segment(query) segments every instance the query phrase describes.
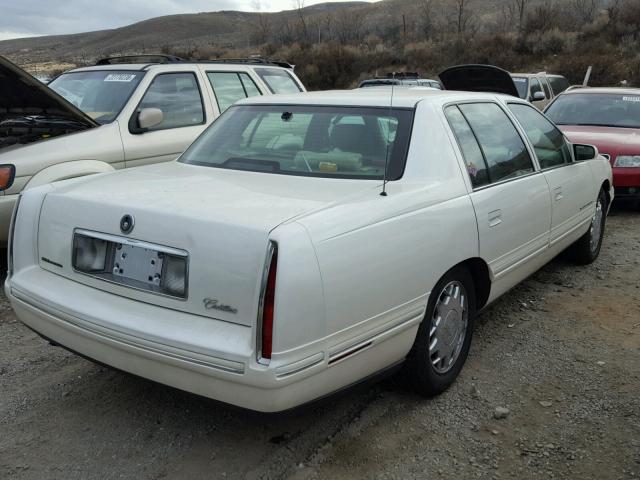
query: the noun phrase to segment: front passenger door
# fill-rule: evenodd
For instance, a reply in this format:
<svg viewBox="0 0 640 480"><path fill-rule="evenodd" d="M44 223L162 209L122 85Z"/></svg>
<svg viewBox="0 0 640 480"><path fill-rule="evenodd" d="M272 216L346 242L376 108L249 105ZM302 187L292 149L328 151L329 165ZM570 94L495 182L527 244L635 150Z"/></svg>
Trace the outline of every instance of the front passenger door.
<svg viewBox="0 0 640 480"><path fill-rule="evenodd" d="M205 110L200 86L195 72L159 73L152 81L130 119L129 123L120 125L125 155L125 163L127 168L153 163L174 160L185 150L206 127ZM136 130L137 115L143 108L159 108L163 114L163 121L143 132Z"/></svg>
<svg viewBox="0 0 640 480"><path fill-rule="evenodd" d="M551 246L566 238L575 239L576 235L583 233L582 228L585 223L590 220L596 199L591 197L591 192L583 187L592 183L590 166L584 162L573 162L570 148L560 130L540 112L526 104L510 103L509 107L523 128L535 152L542 170L550 188L552 199L552 218L550 240Z"/></svg>
<svg viewBox="0 0 640 480"><path fill-rule="evenodd" d="M459 144L473 189L470 195L476 214L480 248L480 255L488 264L493 277L492 298L502 293L536 269L534 262L529 262L539 253L547 248L551 213L549 189L544 177L537 172L523 140L505 111L497 103L479 102L447 107L445 113Z"/></svg>

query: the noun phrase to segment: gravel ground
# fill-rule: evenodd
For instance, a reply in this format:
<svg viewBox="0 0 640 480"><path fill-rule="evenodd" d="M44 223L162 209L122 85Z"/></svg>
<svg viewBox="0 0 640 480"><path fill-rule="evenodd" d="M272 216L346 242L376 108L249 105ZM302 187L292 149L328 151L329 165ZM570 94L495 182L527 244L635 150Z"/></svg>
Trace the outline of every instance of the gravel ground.
<svg viewBox="0 0 640 480"><path fill-rule="evenodd" d="M479 318L470 355L461 376L451 389L435 399L423 399L402 389L393 379L347 392L340 396L286 415L265 415L250 413L99 366L46 343L18 322L3 295L0 301L0 478L19 479L135 479L274 478L291 479L415 478L426 479L509 478L640 479L640 212L617 208L609 217L604 246L599 259L592 265L578 268L559 257L504 297Z"/></svg>

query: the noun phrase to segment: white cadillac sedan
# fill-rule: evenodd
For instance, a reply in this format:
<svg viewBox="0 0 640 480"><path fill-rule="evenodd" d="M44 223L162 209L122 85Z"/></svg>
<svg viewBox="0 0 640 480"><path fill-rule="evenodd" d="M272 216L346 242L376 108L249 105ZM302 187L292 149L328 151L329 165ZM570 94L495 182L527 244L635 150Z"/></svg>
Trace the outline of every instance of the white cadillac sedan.
<svg viewBox="0 0 640 480"><path fill-rule="evenodd" d="M546 117L525 101L503 95L415 89L310 93L247 99L226 111L177 161L50 184L24 192L13 216L6 292L20 320L49 340L104 364L181 389L254 410L275 412L297 406L401 364L407 382L421 394L434 395L446 389L459 373L468 355L476 313L568 247L579 263L593 262L600 250L608 208L613 196L610 165L592 146L572 145Z"/></svg>

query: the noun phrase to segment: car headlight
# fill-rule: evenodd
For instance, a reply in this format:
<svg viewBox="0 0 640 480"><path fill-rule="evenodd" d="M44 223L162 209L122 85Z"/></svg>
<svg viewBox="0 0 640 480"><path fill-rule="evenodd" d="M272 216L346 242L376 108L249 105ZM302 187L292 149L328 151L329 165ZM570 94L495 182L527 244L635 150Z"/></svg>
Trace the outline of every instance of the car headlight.
<svg viewBox="0 0 640 480"><path fill-rule="evenodd" d="M614 167L640 167L640 155L622 155L617 157L614 163Z"/></svg>

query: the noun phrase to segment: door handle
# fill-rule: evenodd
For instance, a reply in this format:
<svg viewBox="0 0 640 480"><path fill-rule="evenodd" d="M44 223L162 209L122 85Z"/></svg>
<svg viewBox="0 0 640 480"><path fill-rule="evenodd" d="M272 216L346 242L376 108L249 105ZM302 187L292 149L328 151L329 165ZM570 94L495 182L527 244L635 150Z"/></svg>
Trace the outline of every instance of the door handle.
<svg viewBox="0 0 640 480"><path fill-rule="evenodd" d="M488 219L489 227L494 227L502 223L502 219L501 216L502 214L501 209L497 209L488 213Z"/></svg>
<svg viewBox="0 0 640 480"><path fill-rule="evenodd" d="M562 199L563 198L562 191L562 187L556 187L554 190L554 196L556 201L558 201Z"/></svg>

